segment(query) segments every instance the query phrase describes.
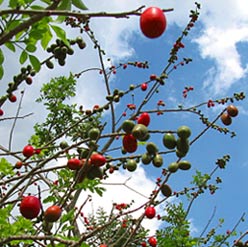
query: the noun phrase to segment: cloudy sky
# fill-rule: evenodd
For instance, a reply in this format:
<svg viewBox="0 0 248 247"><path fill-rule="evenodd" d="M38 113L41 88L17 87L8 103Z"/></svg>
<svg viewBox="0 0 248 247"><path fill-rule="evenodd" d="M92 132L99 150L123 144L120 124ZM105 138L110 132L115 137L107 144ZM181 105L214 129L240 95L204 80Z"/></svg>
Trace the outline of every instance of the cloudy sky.
<svg viewBox="0 0 248 247"><path fill-rule="evenodd" d="M202 7L199 20L196 25L184 41L185 46L180 55L193 58L193 63L175 71L168 80L165 88L161 89L163 99L168 107L177 107L178 104L193 105L212 99L225 97L241 90L247 93L248 53L248 0L212 0L208 1L199 1ZM200 232L208 221L215 207L217 208L215 222L221 217L226 218L225 230L232 228L242 213L246 211L247 185L247 178L248 164L246 155L247 143L247 125L248 110L246 101L235 103L241 112L230 128L237 133L237 137L232 139L228 136L212 131L206 133L200 141L193 145L192 150L187 158L192 162L192 173L175 175L171 180L171 185L175 190L179 190L188 184L196 170L200 170L204 173L212 170L216 159L228 153L232 156L230 163L227 168L217 175L223 177L223 184L215 196L205 195L199 200L199 204L192 208L191 218L193 232ZM163 8L174 8L173 12L166 13L167 23L166 32L158 39L150 40L143 36L139 28L139 17L133 17L126 19L100 18L92 19L90 25L106 54L106 62L109 57L113 64L130 61L150 61L150 69L143 71L130 69L126 72L120 71L111 79L112 87L127 89L129 84L141 82L148 79L151 73L159 74L166 64L171 47L189 20L188 16L190 10L195 8L194 1L171 1L155 0L151 5ZM63 74L68 75L70 71L76 73L91 67L99 66L98 56L86 36L87 48L71 58L66 69L57 68L53 73L44 69L37 78L31 90L26 85L22 114L34 112L33 118L19 123L16 127L15 135L18 140L16 148L28 139L31 132L30 125L42 119L43 110L38 105L35 111L33 110L33 102L42 83L48 81L51 77ZM77 97L73 100L79 104L83 104L86 108L91 107L95 104L103 104L105 100L103 92L105 88L100 75L96 73L88 72L78 80ZM140 165L137 171L130 175L125 172L117 173L112 177L113 181L107 182L125 181L131 176L128 182L130 186L148 197L154 188L154 182L162 171ZM139 0L135 1L127 0L104 0L100 1L84 0L90 12L104 11L115 12L130 11L143 5L150 6L152 1ZM152 122L154 128L175 129L181 125L189 125L193 130L194 137L203 129L197 118L188 115L172 114L161 118L153 117ZM102 205L108 207L113 201L122 202L129 202L130 198L135 199L137 205L144 202L144 197L137 194L123 186L110 186L104 198L95 198L94 205ZM203 109L211 120L223 109L219 106L211 109ZM6 146L8 142L5 132L10 123L6 122L0 128L0 138ZM17 109L7 102L5 106L6 116L12 116ZM194 91L190 93L186 100L182 96L182 92L185 86L194 86ZM161 223L157 221L148 221L147 226L153 230ZM13 71L12 66L6 66L6 78L8 79ZM15 63L15 57L9 56L7 61L9 65ZM125 106L118 105L117 110L121 113ZM166 163L172 161L176 157L168 157ZM73 30L68 30L70 36L74 36ZM138 94L136 101L140 99Z"/></svg>

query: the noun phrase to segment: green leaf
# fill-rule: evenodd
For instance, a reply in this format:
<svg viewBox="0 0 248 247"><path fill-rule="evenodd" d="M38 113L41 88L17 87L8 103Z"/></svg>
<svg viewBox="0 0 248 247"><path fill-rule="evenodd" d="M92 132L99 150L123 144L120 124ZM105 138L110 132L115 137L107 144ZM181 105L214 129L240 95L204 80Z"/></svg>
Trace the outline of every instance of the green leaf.
<svg viewBox="0 0 248 247"><path fill-rule="evenodd" d="M0 65L0 81L2 79L4 74L4 70L2 65Z"/></svg>
<svg viewBox="0 0 248 247"><path fill-rule="evenodd" d="M14 174L13 169L13 168L12 164L8 162L5 158L1 158L0 161L0 174L7 175L12 175Z"/></svg>
<svg viewBox="0 0 248 247"><path fill-rule="evenodd" d="M2 49L0 49L0 65L3 64L4 60L4 55L2 51Z"/></svg>
<svg viewBox="0 0 248 247"><path fill-rule="evenodd" d="M40 62L38 58L32 55L29 55L29 59L31 63L31 64L36 72L38 72L39 71L41 66Z"/></svg>
<svg viewBox="0 0 248 247"><path fill-rule="evenodd" d="M41 40L41 44L44 50L46 49L49 43L52 38L52 34L49 28L48 30L43 36Z"/></svg>
<svg viewBox="0 0 248 247"><path fill-rule="evenodd" d="M32 44L28 44L26 47L26 50L29 52L35 52L36 50L36 46Z"/></svg>
<svg viewBox="0 0 248 247"><path fill-rule="evenodd" d="M24 50L23 50L20 56L19 60L20 64L24 64L26 61L28 57L28 55L26 51Z"/></svg>
<svg viewBox="0 0 248 247"><path fill-rule="evenodd" d="M58 10L71 10L71 0L62 0L59 6L58 5Z"/></svg>
<svg viewBox="0 0 248 247"><path fill-rule="evenodd" d="M0 0L0 6L3 2L3 0Z"/></svg>
<svg viewBox="0 0 248 247"><path fill-rule="evenodd" d="M57 37L61 39L66 45L70 46L70 45L67 39L66 38L66 32L61 28L59 26L51 25L52 28L55 33L56 33Z"/></svg>
<svg viewBox="0 0 248 247"><path fill-rule="evenodd" d="M14 44L10 42L6 42L5 45L7 48L13 52L17 51L16 50Z"/></svg>
<svg viewBox="0 0 248 247"><path fill-rule="evenodd" d="M81 0L72 0L72 4L76 7L82 10L88 10L88 9L85 5Z"/></svg>

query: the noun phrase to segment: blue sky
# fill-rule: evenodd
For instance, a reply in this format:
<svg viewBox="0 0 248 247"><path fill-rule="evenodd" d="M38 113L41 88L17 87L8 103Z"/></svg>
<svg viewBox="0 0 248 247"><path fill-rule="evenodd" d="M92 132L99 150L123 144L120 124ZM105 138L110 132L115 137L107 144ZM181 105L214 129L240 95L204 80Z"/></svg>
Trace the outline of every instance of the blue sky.
<svg viewBox="0 0 248 247"><path fill-rule="evenodd" d="M216 1L202 1L202 8L199 20L188 37L183 41L186 47L179 52L180 57L191 57L194 62L186 66L180 67L171 74L165 85L149 106L154 108L158 99L164 100L167 108L176 108L178 104L191 106L210 99L218 99L242 91L247 92L248 52L248 0L227 1L219 0L217 4ZM247 100L235 103L239 110L239 116L234 119L230 129L237 133L237 137L231 139L228 135L224 135L212 130L208 131L202 138L193 145L187 157L192 163L192 170L188 172L180 172L173 176L169 183L176 191L189 184L196 169L208 173L214 168L216 159L226 154L231 154L231 159L226 168L216 174L224 179L220 189L215 195L205 194L196 201L189 216L192 221L192 227L196 233L201 231L210 217L215 206L217 210L215 218L216 223L219 217L227 219L223 231L232 228L243 212L247 212L246 200L248 193L246 189L248 184L247 176L248 164L246 155L247 149L247 121L248 115ZM124 71L118 71L111 81L111 87L127 89L130 83L141 83L147 80L152 73L159 74L166 64L171 47L189 20L188 16L190 10L195 8L194 1L166 1L158 0L151 3L162 8L174 8L173 12L166 14L168 24L166 32L160 38L152 40L148 39L142 35L139 29L139 17L133 17L127 20L105 19L95 19L91 21L91 26L107 54L106 58L110 57L113 64L123 63L127 61L149 61L151 66L148 70L128 68ZM95 104L102 104L106 101L101 91L105 90L101 77L98 73L88 73L81 77L78 83L77 96L73 101L86 107L91 107ZM160 175L160 169L140 165L139 169L131 174L126 172L113 175L112 180L107 182L124 181L131 176L133 176L127 184L148 196L153 188L156 177ZM151 129L175 130L181 125L189 125L192 129L193 138L204 128L197 117L187 113L183 114L174 113L161 116L152 116ZM103 10L116 12L135 9L143 4L149 6L151 1L105 0L96 4L95 1L84 0L91 12ZM66 72L76 73L82 70L99 64L96 54L86 36L87 48L71 58ZM47 81L53 76L61 75L65 70L58 67L52 74L46 70L42 70L31 90L26 85L22 114L33 112L33 102L43 82ZM113 201L128 202L134 197L137 204L142 203L145 199L132 192L123 186L112 186L111 191L105 195L104 206L109 207ZM14 147L19 150L23 142L27 141L32 131L30 127L34 123L42 120L43 109L37 105L33 118L22 122L17 126L15 134L18 140ZM212 120L223 109L222 105L209 109L203 106L204 113ZM194 86L194 91L190 92L186 100L182 96L182 92L185 86ZM0 136L4 143L8 142L2 131L8 127L7 123L1 127ZM166 165L175 160L175 155L167 155L164 160ZM158 226L159 222L149 221L145 224L152 229ZM16 108L7 103L8 115L14 114ZM139 102L144 93L138 90L135 96L135 101ZM115 107L120 115L123 111L125 105L119 104ZM161 145L161 136L155 135L152 139ZM7 69L6 79L13 72L12 67ZM95 198L95 205L102 204L103 199ZM8 57L9 65L14 61L15 57ZM129 104L131 98L127 96L124 101ZM247 223L243 223L239 228L244 230ZM74 36L73 30L69 30L69 35ZM122 189L121 198L117 195ZM138 151L143 152L142 146ZM106 115L106 120L110 116ZM218 120L218 124L223 125Z"/></svg>

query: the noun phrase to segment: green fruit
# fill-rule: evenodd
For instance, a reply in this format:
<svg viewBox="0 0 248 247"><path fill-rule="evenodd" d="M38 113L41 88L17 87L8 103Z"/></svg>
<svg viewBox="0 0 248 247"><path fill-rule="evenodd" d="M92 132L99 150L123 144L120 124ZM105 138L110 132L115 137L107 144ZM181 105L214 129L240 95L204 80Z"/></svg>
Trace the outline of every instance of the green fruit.
<svg viewBox="0 0 248 247"><path fill-rule="evenodd" d="M166 148L170 149L174 149L176 146L176 140L175 136L171 133L166 133L163 137L163 144Z"/></svg>
<svg viewBox="0 0 248 247"><path fill-rule="evenodd" d="M132 134L136 139L141 141L148 135L148 131L147 127L142 124L137 124L133 127L132 132Z"/></svg>
<svg viewBox="0 0 248 247"><path fill-rule="evenodd" d="M176 146L178 151L185 154L189 151L190 144L189 146L189 141L188 139L178 138L177 141Z"/></svg>
<svg viewBox="0 0 248 247"><path fill-rule="evenodd" d="M126 169L131 172L136 170L137 166L137 164L136 160L132 159L129 159L126 164Z"/></svg>
<svg viewBox="0 0 248 247"><path fill-rule="evenodd" d="M178 165L179 169L184 170L189 170L191 167L191 163L189 161L183 160L179 162Z"/></svg>
<svg viewBox="0 0 248 247"><path fill-rule="evenodd" d="M187 153L184 153L178 150L176 150L176 154L178 158L180 158L185 157Z"/></svg>
<svg viewBox="0 0 248 247"><path fill-rule="evenodd" d="M54 68L54 64L49 60L46 61L46 65L49 69L53 69Z"/></svg>
<svg viewBox="0 0 248 247"><path fill-rule="evenodd" d="M147 165L148 163L149 165L152 160L152 158L150 154L146 153L142 155L141 159L142 163L146 165Z"/></svg>
<svg viewBox="0 0 248 247"><path fill-rule="evenodd" d="M144 142L148 140L149 140L150 136L150 135L151 134L147 133L148 134L139 140Z"/></svg>
<svg viewBox="0 0 248 247"><path fill-rule="evenodd" d="M152 162L155 167L161 167L163 164L163 158L160 154L156 154L154 157Z"/></svg>
<svg viewBox="0 0 248 247"><path fill-rule="evenodd" d="M179 137L183 139L189 138L191 134L191 131L189 127L187 126L180 126L177 131L178 138Z"/></svg>
<svg viewBox="0 0 248 247"><path fill-rule="evenodd" d="M89 149L82 148L78 148L78 151L80 159L87 158L89 154Z"/></svg>
<svg viewBox="0 0 248 247"><path fill-rule="evenodd" d="M154 155L158 152L158 149L155 143L151 142L148 142L146 146L146 149L149 154Z"/></svg>
<svg viewBox="0 0 248 247"><path fill-rule="evenodd" d="M95 140L98 139L99 135L100 137L100 130L97 128L93 128L89 130L88 135L91 140Z"/></svg>
<svg viewBox="0 0 248 247"><path fill-rule="evenodd" d="M174 173L178 170L178 163L177 162L173 162L169 164L168 169L169 172Z"/></svg>
<svg viewBox="0 0 248 247"><path fill-rule="evenodd" d="M87 174L87 178L91 180L96 179L94 178L98 178L101 179L103 176L103 172L101 168L97 166L91 166Z"/></svg>
<svg viewBox="0 0 248 247"><path fill-rule="evenodd" d="M126 120L122 123L122 127L123 131L127 133L127 134L131 134L133 127L134 129L135 123L131 120Z"/></svg>
<svg viewBox="0 0 248 247"><path fill-rule="evenodd" d="M62 141L62 143L61 141L59 145L61 149L67 149L65 148L69 147L69 145L66 141Z"/></svg>
<svg viewBox="0 0 248 247"><path fill-rule="evenodd" d="M166 184L163 184L161 187L161 193L166 197L170 197L172 194L172 190L170 186Z"/></svg>

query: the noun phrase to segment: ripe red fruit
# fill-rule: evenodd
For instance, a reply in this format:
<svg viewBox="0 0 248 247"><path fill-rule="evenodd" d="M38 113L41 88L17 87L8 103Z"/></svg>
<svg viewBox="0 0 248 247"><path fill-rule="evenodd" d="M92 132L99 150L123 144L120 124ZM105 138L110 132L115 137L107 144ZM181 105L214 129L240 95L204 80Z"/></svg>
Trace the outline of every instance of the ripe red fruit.
<svg viewBox="0 0 248 247"><path fill-rule="evenodd" d="M137 121L139 123L137 124L142 124L146 126L148 126L150 122L150 115L147 113L146 112L142 113L139 117Z"/></svg>
<svg viewBox="0 0 248 247"><path fill-rule="evenodd" d="M156 214L156 211L154 207L150 206L146 208L145 211L145 216L150 219L154 218Z"/></svg>
<svg viewBox="0 0 248 247"><path fill-rule="evenodd" d="M166 28L166 18L163 12L160 8L156 7L149 7L141 14L140 19L140 27L142 32L146 37L151 38L156 38L162 35Z"/></svg>
<svg viewBox="0 0 248 247"><path fill-rule="evenodd" d="M146 242L141 242L141 246L144 247L146 247L146 245L147 247Z"/></svg>
<svg viewBox="0 0 248 247"><path fill-rule="evenodd" d="M22 152L24 156L28 158L32 156L35 152L34 148L30 145L29 144L24 147Z"/></svg>
<svg viewBox="0 0 248 247"><path fill-rule="evenodd" d="M91 158L91 164L95 165L96 166L103 166L106 162L106 158L102 155L98 153L94 153L92 154L90 160Z"/></svg>
<svg viewBox="0 0 248 247"><path fill-rule="evenodd" d="M237 107L233 105L229 105L227 108L227 112L229 116L234 117L236 117L238 114L238 108Z"/></svg>
<svg viewBox="0 0 248 247"><path fill-rule="evenodd" d="M74 158L70 158L72 159L69 159L67 163L67 167L72 170L78 170L82 167L82 163L80 159Z"/></svg>
<svg viewBox="0 0 248 247"><path fill-rule="evenodd" d="M126 152L131 153L135 152L137 149L138 144L137 143L137 139L131 134L126 134L123 138L123 147Z"/></svg>
<svg viewBox="0 0 248 247"><path fill-rule="evenodd" d="M141 89L142 91L146 91L148 86L147 87L147 83L142 83L141 85Z"/></svg>
<svg viewBox="0 0 248 247"><path fill-rule="evenodd" d="M23 162L21 161L17 161L15 165L16 170L17 169L19 169L23 166Z"/></svg>
<svg viewBox="0 0 248 247"><path fill-rule="evenodd" d="M16 96L12 94L12 95L9 96L10 103L11 102L16 102L17 98Z"/></svg>
<svg viewBox="0 0 248 247"><path fill-rule="evenodd" d="M103 244L102 244L98 247L109 247L107 245Z"/></svg>
<svg viewBox="0 0 248 247"><path fill-rule="evenodd" d="M4 113L4 112L1 108L0 110L0 115L1 117Z"/></svg>
<svg viewBox="0 0 248 247"><path fill-rule="evenodd" d="M44 219L48 222L54 222L56 221L60 218L62 211L60 207L56 205L54 205L49 207L48 207L44 213Z"/></svg>
<svg viewBox="0 0 248 247"><path fill-rule="evenodd" d="M27 219L32 219L37 217L39 213L41 208L41 204L39 199L37 197L33 196L28 196L23 198L20 204L20 211L23 217L25 217Z"/></svg>
<svg viewBox="0 0 248 247"><path fill-rule="evenodd" d="M156 247L157 245L157 241L155 237L151 237L148 239L148 243L149 243L151 247Z"/></svg>

